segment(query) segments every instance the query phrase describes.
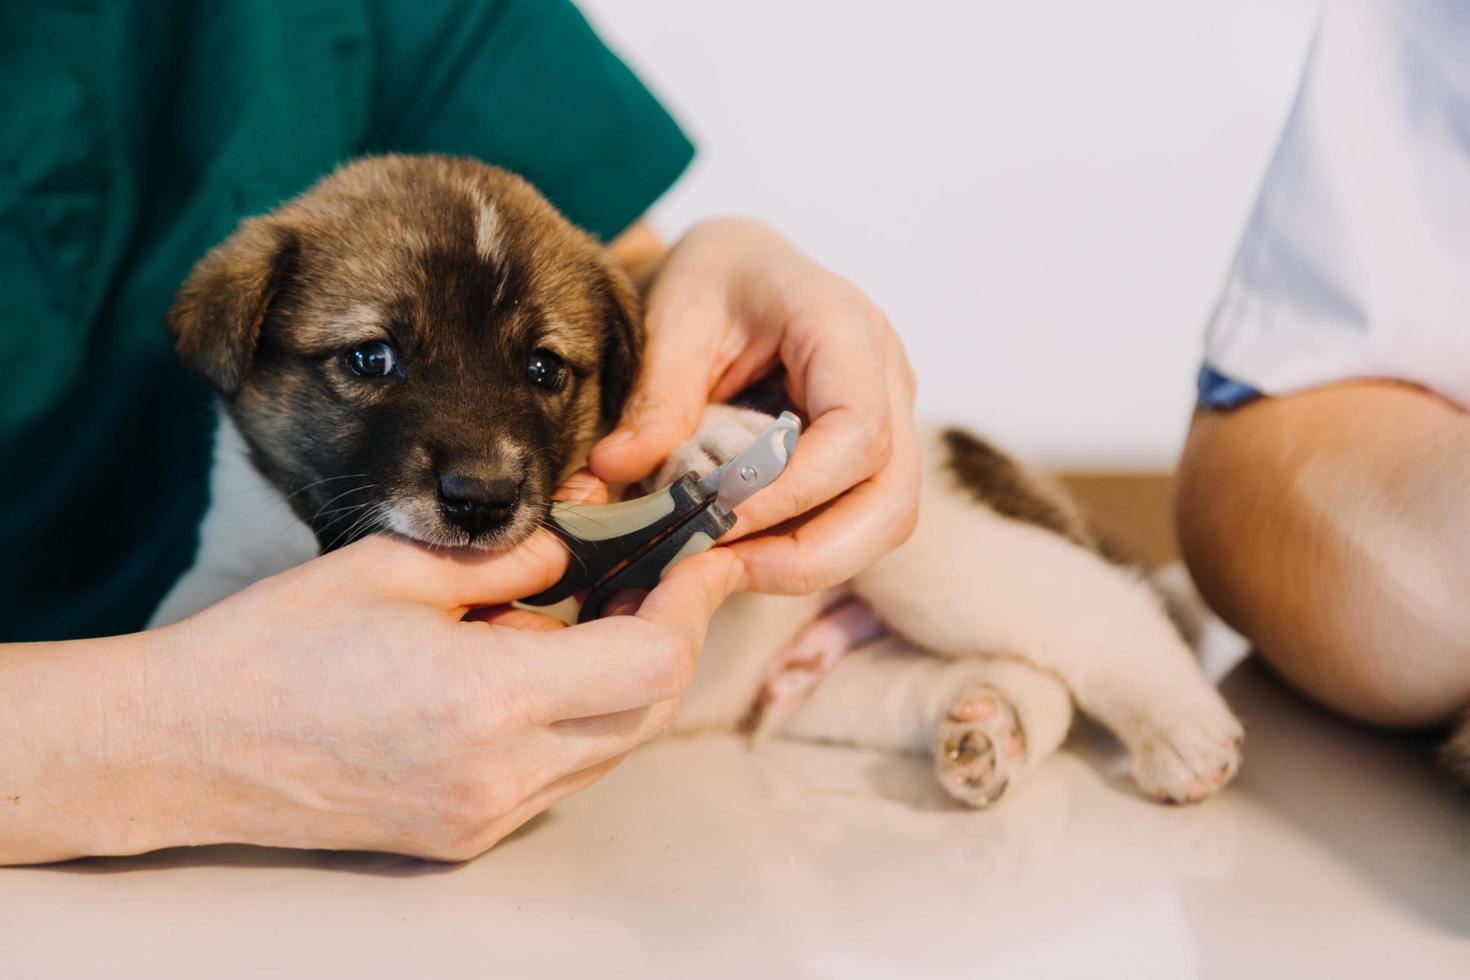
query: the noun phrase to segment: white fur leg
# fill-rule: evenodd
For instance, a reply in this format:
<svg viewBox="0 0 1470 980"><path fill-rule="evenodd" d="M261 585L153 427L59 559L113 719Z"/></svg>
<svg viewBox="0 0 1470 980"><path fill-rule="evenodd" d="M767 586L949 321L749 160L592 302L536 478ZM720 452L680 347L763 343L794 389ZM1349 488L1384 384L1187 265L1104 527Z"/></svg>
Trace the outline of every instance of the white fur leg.
<svg viewBox="0 0 1470 980"><path fill-rule="evenodd" d="M1071 723L1071 701L1065 688L1054 678L1017 661L993 659L946 660L925 654L901 640L887 636L841 658L824 681L783 726L780 734L800 739L867 746L933 756L936 775L948 793L976 807L989 806L1059 746Z"/></svg>
<svg viewBox="0 0 1470 980"><path fill-rule="evenodd" d="M713 730L731 731L747 718L764 685L770 665L830 601L824 595L782 596L738 592L723 604L712 620L697 663L695 681L683 697L680 713L673 730L678 733ZM851 705L851 710L861 713L863 705Z"/></svg>
<svg viewBox="0 0 1470 980"><path fill-rule="evenodd" d="M859 601L847 599L824 611L813 621L804 627L778 655L767 670L760 697L759 716L751 733L757 737L779 728L782 722L800 706L842 656L879 638L887 631L869 607Z"/></svg>
<svg viewBox="0 0 1470 980"><path fill-rule="evenodd" d="M943 465L944 451L931 440L919 525L910 541L858 576L852 587L890 627L921 647L952 658L998 653L1014 656L1056 675L1068 686L1080 707L1112 730L1133 754L1133 778L1148 794L1177 803L1199 799L1220 787L1233 775L1240 759L1242 729L1213 687L1204 679L1192 654L1168 620L1156 595L1133 571L1119 567L1050 531L991 512L955 483Z"/></svg>

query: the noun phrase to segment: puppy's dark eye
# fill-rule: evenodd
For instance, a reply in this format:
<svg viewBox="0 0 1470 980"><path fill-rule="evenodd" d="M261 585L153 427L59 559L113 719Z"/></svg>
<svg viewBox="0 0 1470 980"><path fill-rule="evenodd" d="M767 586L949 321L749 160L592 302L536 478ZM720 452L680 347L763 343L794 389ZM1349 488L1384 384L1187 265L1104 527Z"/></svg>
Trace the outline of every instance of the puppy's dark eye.
<svg viewBox="0 0 1470 980"><path fill-rule="evenodd" d="M544 349L538 349L531 355L527 365L527 377L530 382L540 387L553 391L559 391L564 387L567 377L567 369L564 361L556 355Z"/></svg>
<svg viewBox="0 0 1470 980"><path fill-rule="evenodd" d="M344 357L347 368L355 375L365 378L385 378L397 373L398 359L392 346L384 342L371 342L354 347L347 351Z"/></svg>

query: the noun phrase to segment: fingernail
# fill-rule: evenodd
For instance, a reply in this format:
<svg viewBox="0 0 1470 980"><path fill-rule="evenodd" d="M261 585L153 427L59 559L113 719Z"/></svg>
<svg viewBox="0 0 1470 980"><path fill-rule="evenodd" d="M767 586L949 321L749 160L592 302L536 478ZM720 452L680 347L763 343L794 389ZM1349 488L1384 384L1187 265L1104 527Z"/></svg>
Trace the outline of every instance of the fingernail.
<svg viewBox="0 0 1470 980"><path fill-rule="evenodd" d="M621 427L615 430L606 437L601 443L602 448L610 448L618 446L631 440L635 434L631 428Z"/></svg>

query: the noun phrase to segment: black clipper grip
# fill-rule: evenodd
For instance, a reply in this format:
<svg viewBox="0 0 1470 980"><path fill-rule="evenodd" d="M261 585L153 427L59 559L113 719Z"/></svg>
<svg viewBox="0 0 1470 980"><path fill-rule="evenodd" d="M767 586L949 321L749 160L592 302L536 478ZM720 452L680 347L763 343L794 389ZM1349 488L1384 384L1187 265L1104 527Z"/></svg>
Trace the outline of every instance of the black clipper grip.
<svg viewBox="0 0 1470 980"><path fill-rule="evenodd" d="M592 584L607 571L703 505L704 499L697 477L691 472L662 490L633 500L608 505L554 504L547 525L563 540L571 554L568 569L561 579L549 589L520 601L526 605L545 606L560 602Z"/></svg>
<svg viewBox="0 0 1470 980"><path fill-rule="evenodd" d="M603 606L614 594L627 589L651 590L668 570L681 559L706 551L736 523L735 516L712 506L698 514L597 586L588 596L580 610L578 623L600 618Z"/></svg>

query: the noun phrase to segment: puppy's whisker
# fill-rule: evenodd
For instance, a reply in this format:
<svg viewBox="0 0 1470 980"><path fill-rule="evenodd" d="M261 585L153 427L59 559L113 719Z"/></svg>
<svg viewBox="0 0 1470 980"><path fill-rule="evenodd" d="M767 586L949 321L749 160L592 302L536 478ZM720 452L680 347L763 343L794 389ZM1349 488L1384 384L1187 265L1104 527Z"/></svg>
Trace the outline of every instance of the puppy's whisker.
<svg viewBox="0 0 1470 980"><path fill-rule="evenodd" d="M315 487L334 481L366 477L367 473L355 473L326 477L306 484L292 491L283 497L282 502L288 502L300 494Z"/></svg>
<svg viewBox="0 0 1470 980"><path fill-rule="evenodd" d="M273 499L272 506L285 502L286 498L274 486L249 486L238 488L219 494L217 499L230 499L252 494L270 494Z"/></svg>
<svg viewBox="0 0 1470 980"><path fill-rule="evenodd" d="M332 504L352 494L375 488L377 484L365 484L350 489L333 496L323 503L316 513L319 514L326 509Z"/></svg>
<svg viewBox="0 0 1470 980"><path fill-rule="evenodd" d="M352 494L376 488L377 484L371 483L356 487L336 495L325 502L309 520L308 523L312 523L333 503Z"/></svg>
<svg viewBox="0 0 1470 980"><path fill-rule="evenodd" d="M290 500L315 487L331 482L348 479L366 477L366 473L355 473L328 477L310 482L288 493L283 493L272 487L263 486L257 487L245 487L220 495L221 499L247 494L270 494L269 504L258 512L258 516L264 518L280 507L289 507Z"/></svg>
<svg viewBox="0 0 1470 980"><path fill-rule="evenodd" d="M372 505L369 501L349 508L345 508L339 513L317 529L318 534L324 534L332 527L344 521L349 524L366 509Z"/></svg>
<svg viewBox="0 0 1470 980"><path fill-rule="evenodd" d="M372 511L367 511L354 522L340 533L337 539L334 539L333 547L350 544L366 534L365 529L370 529L377 515Z"/></svg>
<svg viewBox="0 0 1470 980"><path fill-rule="evenodd" d="M355 534L365 528L369 527L383 516L383 502L376 502L370 505L366 505L363 513L352 523L334 538L332 542L326 550L330 551L336 548L339 544L349 544L356 540ZM369 531L357 536L365 536Z"/></svg>
<svg viewBox="0 0 1470 980"><path fill-rule="evenodd" d="M317 517L324 517L330 514L336 514L345 511L358 509L369 505L369 502L345 505L318 512Z"/></svg>
<svg viewBox="0 0 1470 980"><path fill-rule="evenodd" d="M323 534L334 525L371 506L371 500L335 509L337 515L316 530L319 535Z"/></svg>
<svg viewBox="0 0 1470 980"><path fill-rule="evenodd" d="M330 514L339 514L360 509L370 505L371 501L366 500L364 501L342 505L328 509L324 508L313 515L313 521Z"/></svg>
<svg viewBox="0 0 1470 980"><path fill-rule="evenodd" d="M542 528L552 532L554 534L556 533L550 521L549 515L539 518L533 531L537 528ZM568 549L572 559L578 562L581 567L582 571L587 572L587 565L584 559L575 551Z"/></svg>

